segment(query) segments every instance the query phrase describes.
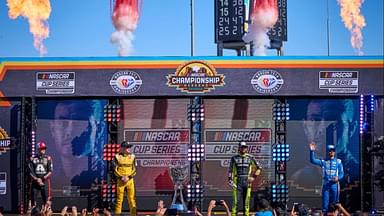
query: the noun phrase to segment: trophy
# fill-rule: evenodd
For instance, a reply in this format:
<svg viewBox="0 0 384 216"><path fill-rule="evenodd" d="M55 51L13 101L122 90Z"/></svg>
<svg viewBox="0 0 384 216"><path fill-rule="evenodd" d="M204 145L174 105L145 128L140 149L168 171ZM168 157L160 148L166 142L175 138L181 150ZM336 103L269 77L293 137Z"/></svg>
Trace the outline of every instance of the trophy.
<svg viewBox="0 0 384 216"><path fill-rule="evenodd" d="M188 164L183 166L179 165L180 166L176 166L170 167L170 169L172 180L174 184L174 194L171 206L170 208L172 209L176 209L179 211L187 211L187 207L183 197L182 188L183 190L183 184L186 180L188 176L189 172L189 168Z"/></svg>

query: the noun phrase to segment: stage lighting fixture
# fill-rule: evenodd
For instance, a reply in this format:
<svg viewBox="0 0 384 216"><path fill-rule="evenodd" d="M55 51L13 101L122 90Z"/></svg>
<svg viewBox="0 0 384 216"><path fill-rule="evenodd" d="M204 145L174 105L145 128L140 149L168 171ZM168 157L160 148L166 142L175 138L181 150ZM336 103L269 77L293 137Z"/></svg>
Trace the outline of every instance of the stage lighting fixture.
<svg viewBox="0 0 384 216"><path fill-rule="evenodd" d="M35 155L36 151L36 133L35 131L31 131L31 154L34 155Z"/></svg>
<svg viewBox="0 0 384 216"><path fill-rule="evenodd" d="M375 111L375 99L374 95L370 95L370 111L373 112Z"/></svg>
<svg viewBox="0 0 384 216"><path fill-rule="evenodd" d="M360 112L359 127L360 134L363 134L364 128L364 96L362 95L360 95Z"/></svg>
<svg viewBox="0 0 384 216"><path fill-rule="evenodd" d="M199 161L204 160L205 156L205 153L204 144L191 144L188 150L188 161Z"/></svg>
<svg viewBox="0 0 384 216"><path fill-rule="evenodd" d="M196 202L200 202L201 201L203 197L204 189L203 185L187 185L187 197L188 201Z"/></svg>
<svg viewBox="0 0 384 216"><path fill-rule="evenodd" d="M273 161L287 161L289 160L290 152L289 148L290 148L289 144L274 144L272 148L272 157Z"/></svg>
<svg viewBox="0 0 384 216"><path fill-rule="evenodd" d="M290 120L290 108L288 103L274 103L272 108L273 120L276 121L281 121Z"/></svg>
<svg viewBox="0 0 384 216"><path fill-rule="evenodd" d="M121 106L119 105L113 104L109 104L104 106L104 120L110 123L113 122L120 122L121 118Z"/></svg>
<svg viewBox="0 0 384 216"><path fill-rule="evenodd" d="M205 117L205 112L204 105L202 104L189 104L188 107L188 120L195 121L204 121Z"/></svg>
<svg viewBox="0 0 384 216"><path fill-rule="evenodd" d="M103 160L109 161L113 161L114 160L114 156L120 151L120 145L118 144L106 144L105 146L104 144L103 155Z"/></svg>
<svg viewBox="0 0 384 216"><path fill-rule="evenodd" d="M271 189L273 190L271 191L272 197L272 202L282 202L284 203L288 201L288 196L289 192L288 187L286 184L272 184Z"/></svg>
<svg viewBox="0 0 384 216"><path fill-rule="evenodd" d="M114 202L114 201L116 197L116 184L109 184L105 182L102 182L102 185L101 194L103 202L110 202L110 203Z"/></svg>

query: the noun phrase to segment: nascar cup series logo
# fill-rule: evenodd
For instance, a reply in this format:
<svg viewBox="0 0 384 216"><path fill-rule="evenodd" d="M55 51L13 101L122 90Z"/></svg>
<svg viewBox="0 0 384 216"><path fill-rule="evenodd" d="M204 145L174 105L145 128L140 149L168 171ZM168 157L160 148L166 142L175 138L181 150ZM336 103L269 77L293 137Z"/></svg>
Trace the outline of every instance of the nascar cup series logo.
<svg viewBox="0 0 384 216"><path fill-rule="evenodd" d="M142 81L140 77L136 72L132 71L117 71L112 77L110 81L110 84L112 88L116 93L121 94L132 94L138 91L142 85Z"/></svg>
<svg viewBox="0 0 384 216"><path fill-rule="evenodd" d="M276 71L274 70L259 70L261 71L257 71L251 80L251 83L253 87L257 92L266 94L270 93L274 93L279 91L284 82L281 75Z"/></svg>
<svg viewBox="0 0 384 216"><path fill-rule="evenodd" d="M222 86L225 84L224 81L225 76L221 74L217 74L217 73L213 67L207 63L200 61L192 61L182 65L177 69L175 74L169 75L167 77L168 82L166 83L170 87L175 87L183 92L192 93L203 93L208 92L213 89L217 86Z"/></svg>

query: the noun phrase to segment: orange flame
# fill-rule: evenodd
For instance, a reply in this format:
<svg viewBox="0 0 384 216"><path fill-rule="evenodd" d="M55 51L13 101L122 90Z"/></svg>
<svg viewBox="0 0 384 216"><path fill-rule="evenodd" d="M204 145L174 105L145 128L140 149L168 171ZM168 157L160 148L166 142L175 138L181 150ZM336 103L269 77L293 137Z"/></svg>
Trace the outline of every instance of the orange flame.
<svg viewBox="0 0 384 216"><path fill-rule="evenodd" d="M50 15L51 11L50 0L7 0L7 4L9 8L8 14L11 19L15 19L20 16L26 17L29 23L30 31L33 35L34 39L34 47L39 51L40 55L44 55L47 51L43 43L44 39L48 38L49 34L49 29L46 22Z"/></svg>
<svg viewBox="0 0 384 216"><path fill-rule="evenodd" d="M361 15L360 10L362 4L364 0L338 0L338 4L341 6L340 15L343 21L345 26L351 33L351 44L353 48L357 51L358 55L363 55L362 49L363 41L362 29L365 25L366 27L365 19L363 15Z"/></svg>

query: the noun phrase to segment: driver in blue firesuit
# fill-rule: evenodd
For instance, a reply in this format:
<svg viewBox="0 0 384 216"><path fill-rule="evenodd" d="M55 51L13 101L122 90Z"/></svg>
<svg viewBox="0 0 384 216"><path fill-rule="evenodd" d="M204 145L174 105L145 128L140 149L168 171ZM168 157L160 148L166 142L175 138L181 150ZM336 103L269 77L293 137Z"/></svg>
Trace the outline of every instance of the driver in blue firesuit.
<svg viewBox="0 0 384 216"><path fill-rule="evenodd" d="M328 157L324 159L317 159L314 152L316 148L315 143L310 143L310 162L321 167L323 175L322 192L322 210L325 215L327 214L330 203L339 203L340 186L339 181L343 178L344 174L342 162L341 160L335 157L335 145L328 145L327 148Z"/></svg>

